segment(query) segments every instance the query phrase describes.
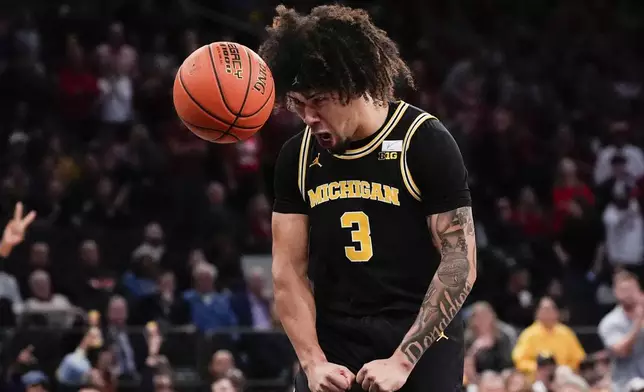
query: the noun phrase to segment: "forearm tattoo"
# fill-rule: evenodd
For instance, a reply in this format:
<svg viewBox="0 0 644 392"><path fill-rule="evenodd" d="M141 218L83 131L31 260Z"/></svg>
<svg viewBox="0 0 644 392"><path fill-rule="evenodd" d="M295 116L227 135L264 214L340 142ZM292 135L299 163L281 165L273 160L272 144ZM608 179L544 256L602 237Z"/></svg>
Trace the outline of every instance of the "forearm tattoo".
<svg viewBox="0 0 644 392"><path fill-rule="evenodd" d="M475 272L476 266L474 224L470 207L463 207L451 211L430 216L428 220L434 240L441 254L441 262L424 298L417 318L402 342L400 349L411 363L415 364L429 346L439 338L444 337L443 332L447 326L461 308L471 290L475 280L470 277L470 272Z"/></svg>

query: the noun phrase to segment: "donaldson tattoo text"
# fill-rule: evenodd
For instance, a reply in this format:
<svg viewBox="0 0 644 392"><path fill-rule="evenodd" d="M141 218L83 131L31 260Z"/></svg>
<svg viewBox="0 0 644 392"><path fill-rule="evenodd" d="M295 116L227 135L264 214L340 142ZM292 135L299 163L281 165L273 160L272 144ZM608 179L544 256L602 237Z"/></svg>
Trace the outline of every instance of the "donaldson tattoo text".
<svg viewBox="0 0 644 392"><path fill-rule="evenodd" d="M465 238L469 237L469 241L474 241L474 225L470 207L464 207L451 211L430 216L430 223L435 242L438 246L441 254L441 261L435 276L431 283L425 296L418 316L401 345L401 349L411 363L415 364L427 348L440 337L442 333L461 308L472 289L473 282L468 281L470 270L477 268L474 264L475 255L468 255L468 242Z"/></svg>

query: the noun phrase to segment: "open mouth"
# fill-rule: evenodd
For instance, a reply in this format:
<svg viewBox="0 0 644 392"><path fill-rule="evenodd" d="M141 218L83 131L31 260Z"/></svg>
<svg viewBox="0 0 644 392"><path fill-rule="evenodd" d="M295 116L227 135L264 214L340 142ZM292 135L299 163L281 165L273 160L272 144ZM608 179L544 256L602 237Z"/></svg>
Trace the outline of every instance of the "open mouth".
<svg viewBox="0 0 644 392"><path fill-rule="evenodd" d="M327 148L331 147L333 143L333 136L328 132L319 132L314 134L318 142L322 147Z"/></svg>

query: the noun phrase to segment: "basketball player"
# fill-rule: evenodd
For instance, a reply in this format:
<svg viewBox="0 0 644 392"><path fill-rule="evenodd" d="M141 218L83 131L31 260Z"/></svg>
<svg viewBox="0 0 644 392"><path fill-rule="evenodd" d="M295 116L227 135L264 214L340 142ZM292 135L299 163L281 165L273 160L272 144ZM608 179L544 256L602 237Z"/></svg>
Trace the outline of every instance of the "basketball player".
<svg viewBox="0 0 644 392"><path fill-rule="evenodd" d="M298 356L302 370L295 380L295 391L336 392L345 390L388 391L454 391L461 388L464 362L463 324L458 312L473 287L476 276L475 239L467 174L460 151L451 135L435 117L394 98L394 81L401 79L413 86L412 77L394 42L381 30L375 27L365 11L335 5L315 7L307 16L281 6L260 52L274 74L278 102L296 112L306 124L305 130L284 144L275 169L275 199L273 219L273 274L277 312Z"/></svg>

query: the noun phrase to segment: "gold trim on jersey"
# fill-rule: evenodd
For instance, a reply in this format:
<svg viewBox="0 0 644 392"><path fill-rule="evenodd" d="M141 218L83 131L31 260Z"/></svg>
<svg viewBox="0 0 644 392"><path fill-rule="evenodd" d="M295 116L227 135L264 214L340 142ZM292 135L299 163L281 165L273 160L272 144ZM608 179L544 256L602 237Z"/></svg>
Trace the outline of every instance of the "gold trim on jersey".
<svg viewBox="0 0 644 392"><path fill-rule="evenodd" d="M406 154L410 144L410 141L414 134L424 121L437 118L427 113L420 113L412 123L405 136L403 142L400 163L401 172L404 184L409 193L417 200L421 202L421 192L413 179L407 163L407 156Z"/></svg>
<svg viewBox="0 0 644 392"><path fill-rule="evenodd" d="M298 170L298 187L303 198L306 202L306 175L309 164L308 159L310 142L311 138L311 129L307 126L303 133L303 137L301 143L299 155Z"/></svg>
<svg viewBox="0 0 644 392"><path fill-rule="evenodd" d="M363 157L377 149L392 131L393 131L405 112L409 105L403 101L400 101L395 111L388 121L379 132L379 134L370 142L366 145L362 147L345 151L343 154L333 154L334 157L347 160L356 159Z"/></svg>

